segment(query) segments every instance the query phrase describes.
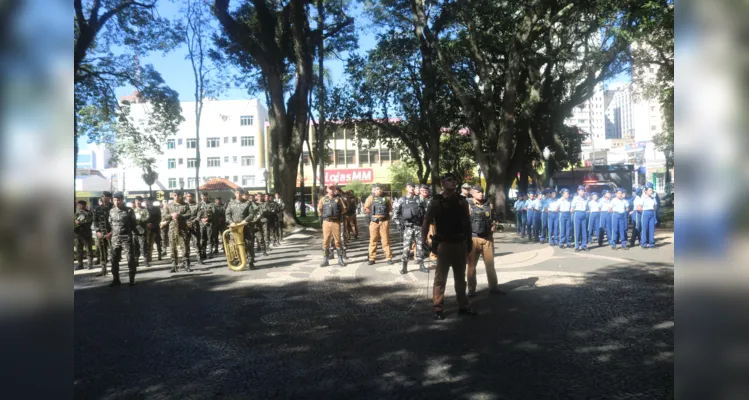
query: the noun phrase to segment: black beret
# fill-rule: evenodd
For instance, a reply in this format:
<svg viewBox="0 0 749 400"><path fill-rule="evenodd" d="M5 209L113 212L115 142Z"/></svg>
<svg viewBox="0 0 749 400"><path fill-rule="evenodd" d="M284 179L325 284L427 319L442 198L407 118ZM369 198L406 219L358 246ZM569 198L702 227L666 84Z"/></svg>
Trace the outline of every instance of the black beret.
<svg viewBox="0 0 749 400"><path fill-rule="evenodd" d="M425 184L421 184L420 187L420 189L427 189L428 191L429 187L429 186Z"/></svg>
<svg viewBox="0 0 749 400"><path fill-rule="evenodd" d="M76 202L78 203L76 204L82 204L86 205L88 203L84 200L80 200Z"/></svg>
<svg viewBox="0 0 749 400"><path fill-rule="evenodd" d="M476 190L475 191L483 193L484 191L482 187L480 186L474 186L473 185L472 190Z"/></svg>
<svg viewBox="0 0 749 400"><path fill-rule="evenodd" d="M108 191L103 191L102 194L102 196L107 197L112 197L112 193Z"/></svg>
<svg viewBox="0 0 749 400"><path fill-rule="evenodd" d="M223 198L220 196L216 196L214 200L220 200Z"/></svg>
<svg viewBox="0 0 749 400"><path fill-rule="evenodd" d="M457 180L457 177L452 173L447 173L442 176L441 180L445 180L451 178Z"/></svg>
<svg viewBox="0 0 749 400"><path fill-rule="evenodd" d="M179 190L174 190L176 191L172 192L173 193L177 196L183 197L181 196L183 196L183 192Z"/></svg>
<svg viewBox="0 0 749 400"><path fill-rule="evenodd" d="M144 200L143 199L143 197L139 195L135 197L135 200L140 201Z"/></svg>
<svg viewBox="0 0 749 400"><path fill-rule="evenodd" d="M202 192L201 193L202 196L206 196L206 197L208 196L208 192L204 191Z"/></svg>
<svg viewBox="0 0 749 400"><path fill-rule="evenodd" d="M373 189L378 188L380 188L380 184L378 183L376 183L372 185L372 187Z"/></svg>
<svg viewBox="0 0 749 400"><path fill-rule="evenodd" d="M124 195L123 192L119 191L113 193L111 197L120 199L124 199Z"/></svg>
<svg viewBox="0 0 749 400"><path fill-rule="evenodd" d="M235 190L235 192L242 194L246 193L245 192L245 190L241 187L237 187Z"/></svg>
<svg viewBox="0 0 749 400"><path fill-rule="evenodd" d="M146 199L149 201L153 201L155 199L151 196L150 196Z"/></svg>
<svg viewBox="0 0 749 400"><path fill-rule="evenodd" d="M190 196L192 197L193 195L191 191L189 191L184 194L186 196Z"/></svg>

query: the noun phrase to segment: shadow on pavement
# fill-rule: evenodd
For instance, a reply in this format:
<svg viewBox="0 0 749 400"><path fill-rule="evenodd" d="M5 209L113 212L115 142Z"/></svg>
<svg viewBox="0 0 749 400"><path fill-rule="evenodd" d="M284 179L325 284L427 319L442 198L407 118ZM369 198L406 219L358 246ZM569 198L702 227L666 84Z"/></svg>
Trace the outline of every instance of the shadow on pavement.
<svg viewBox="0 0 749 400"><path fill-rule="evenodd" d="M643 266L622 264L600 269L573 282L529 278L504 283L508 296L480 295L472 301L481 314L476 317L458 316L454 295L446 295L446 321L432 321L431 303L407 281L385 282L327 276L322 280L288 278L270 286L248 284L240 275L206 275L193 279L156 279L113 289L103 286L86 288L75 292L75 397L119 399L142 398L325 398L535 398L673 398L673 265L656 263Z"/></svg>

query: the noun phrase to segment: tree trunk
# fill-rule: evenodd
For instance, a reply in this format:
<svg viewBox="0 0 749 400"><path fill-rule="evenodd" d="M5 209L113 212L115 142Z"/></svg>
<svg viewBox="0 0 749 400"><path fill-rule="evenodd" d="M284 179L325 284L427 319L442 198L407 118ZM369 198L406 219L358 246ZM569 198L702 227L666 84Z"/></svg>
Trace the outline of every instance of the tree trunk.
<svg viewBox="0 0 749 400"><path fill-rule="evenodd" d="M196 154L195 191L195 198L200 200L199 187L199 172L201 164L200 147L200 124L202 104L202 99L196 103ZM197 104L200 103L200 106Z"/></svg>
<svg viewBox="0 0 749 400"><path fill-rule="evenodd" d="M301 196L300 203L301 201L300 212L300 216L302 217L306 217L306 211L304 191L305 186L304 181L304 164L303 162L299 164L300 182Z"/></svg>
<svg viewBox="0 0 749 400"><path fill-rule="evenodd" d="M324 71L324 35L323 35L325 24L325 12L323 0L317 0L318 24L318 28L320 32L319 39L317 44L318 56L318 72L319 76L318 89L318 110L319 114L318 119L319 122L317 136L318 140L317 144L318 148L320 170L319 175L320 176L321 192L325 194L324 169L324 162L323 157L325 146L325 125L326 121L325 110L325 94Z"/></svg>
<svg viewBox="0 0 749 400"><path fill-rule="evenodd" d="M149 185L149 198L152 198L152 185Z"/></svg>

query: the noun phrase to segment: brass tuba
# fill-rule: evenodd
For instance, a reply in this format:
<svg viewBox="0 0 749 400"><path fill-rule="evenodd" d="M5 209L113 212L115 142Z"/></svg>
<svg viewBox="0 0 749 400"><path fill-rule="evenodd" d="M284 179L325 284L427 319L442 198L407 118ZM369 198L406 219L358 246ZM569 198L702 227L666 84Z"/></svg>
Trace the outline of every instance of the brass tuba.
<svg viewBox="0 0 749 400"><path fill-rule="evenodd" d="M234 271L240 271L244 269L246 264L246 248L244 238L244 230L247 223L243 221L232 226L223 232L222 236L226 259L230 269ZM231 234L231 240L229 237Z"/></svg>

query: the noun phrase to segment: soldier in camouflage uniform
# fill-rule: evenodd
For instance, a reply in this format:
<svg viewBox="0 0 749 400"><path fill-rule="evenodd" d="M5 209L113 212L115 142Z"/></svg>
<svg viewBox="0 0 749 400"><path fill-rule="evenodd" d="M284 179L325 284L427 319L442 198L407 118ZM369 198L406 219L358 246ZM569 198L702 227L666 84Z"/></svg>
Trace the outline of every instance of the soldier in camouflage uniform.
<svg viewBox="0 0 749 400"><path fill-rule="evenodd" d="M248 255L248 268L251 269L254 267L255 258L254 245L254 229L252 221L259 215L258 210L249 200L245 199L245 190L240 187L235 190L235 198L227 204L225 212L225 218L230 227L237 223L246 222L244 237L245 241L245 249Z"/></svg>
<svg viewBox="0 0 749 400"><path fill-rule="evenodd" d="M151 252L148 246L151 236L151 231L148 226L151 216L147 208L143 207L143 198L140 196L136 196L133 210L136 221L136 228L135 228L133 241L134 247L134 258L136 265L136 267L139 266L139 256L143 256L145 267L150 267L151 256Z"/></svg>
<svg viewBox="0 0 749 400"><path fill-rule="evenodd" d="M92 230L91 226L93 221L93 214L88 210L86 201L80 200L78 203L78 209L75 214L74 219L75 223L74 232L76 236L76 244L78 256L78 264L76 269L83 269L83 258L84 246L87 255L88 261L87 269L91 269L93 264L92 237Z"/></svg>
<svg viewBox="0 0 749 400"><path fill-rule="evenodd" d="M258 214L257 218L255 222L259 240L263 251L263 255L267 256L268 245L270 241L269 235L267 215L270 213L270 210L267 203L265 203L263 194L258 191L256 198L257 200Z"/></svg>
<svg viewBox="0 0 749 400"><path fill-rule="evenodd" d="M393 207L394 217L396 223L402 231L403 246L402 265L401 274L406 274L409 255L409 249L412 241L415 241L415 257L420 271L424 272L428 272L423 261L423 255L421 231L421 227L426 211L426 204L415 192L416 185L410 182L406 184L407 194L396 201Z"/></svg>
<svg viewBox="0 0 749 400"><path fill-rule="evenodd" d="M211 244L212 254L217 254L219 246L219 238L226 229L225 207L220 196L217 196L214 202L214 211L213 215L214 219L213 223L214 225L214 229L212 229Z"/></svg>
<svg viewBox="0 0 749 400"><path fill-rule="evenodd" d="M161 221L163 221L163 215L169 213L168 207L169 203L165 197L160 207L161 209L159 215L160 215L159 226L160 235L162 242L162 248L165 256L169 248L170 250L169 233L169 224L162 226ZM169 197L173 202L173 191Z"/></svg>
<svg viewBox="0 0 749 400"><path fill-rule="evenodd" d="M111 202L112 198L112 193L104 190L101 200L100 206L93 210L93 218L96 234L96 244L99 257L99 261L102 267L101 271L95 275L98 276L105 276L107 272L107 263L109 252L110 243L108 225L109 213L113 207Z"/></svg>
<svg viewBox="0 0 749 400"><path fill-rule="evenodd" d="M199 221L200 220L199 205L195 200L191 192L187 192L185 195L185 201L189 208L192 216L187 220L187 224L190 235L192 238L192 242L198 254L197 261L198 265L204 265L203 260L203 255L201 252L201 237Z"/></svg>
<svg viewBox="0 0 749 400"><path fill-rule="evenodd" d="M146 227L151 231L150 242L147 244L149 255L151 255L155 243L157 250L157 256L159 261L162 260L162 244L161 231L159 228L159 224L161 220L161 209L158 207L153 205L153 198L149 196L146 206L149 213L149 222ZM151 260L152 256L150 256Z"/></svg>
<svg viewBox="0 0 749 400"><path fill-rule="evenodd" d="M136 268L135 255L133 251L133 234L136 228L136 218L132 209L125 206L124 200L124 196L122 192L117 192L113 194L114 201L114 205L110 210L107 222L108 235L111 241L111 263L113 279L109 286L112 287L120 285L119 270L119 265L122 258L126 259L128 267L129 285L131 286L135 285L134 279L136 272Z"/></svg>
<svg viewBox="0 0 749 400"><path fill-rule="evenodd" d="M266 218L268 222L269 245L276 246L280 245L279 240L277 235L278 215L278 204L272 199L270 194L265 194L265 203L267 207L268 211L266 214Z"/></svg>
<svg viewBox="0 0 749 400"><path fill-rule="evenodd" d="M201 192L201 202L199 206L199 224L201 241L200 256L202 258L208 258L208 252L207 248L209 240L213 235L214 223L214 204L209 200L207 192Z"/></svg>
<svg viewBox="0 0 749 400"><path fill-rule="evenodd" d="M279 193L275 193L275 201L278 205L278 209L277 216L278 223L276 228L277 230L277 237L279 240L279 245L281 240L283 240L284 232L283 233L284 227L284 214L285 204L281 197Z"/></svg>
<svg viewBox="0 0 749 400"><path fill-rule="evenodd" d="M171 273L177 272L179 261L178 263L179 256L178 247L182 247L183 265L185 271L190 272L190 233L187 227L187 220L192 217L190 207L182 200L182 193L178 191L174 195L175 200L167 206L167 212L162 214L162 218L161 227L168 226L169 245L170 245L172 265Z"/></svg>

